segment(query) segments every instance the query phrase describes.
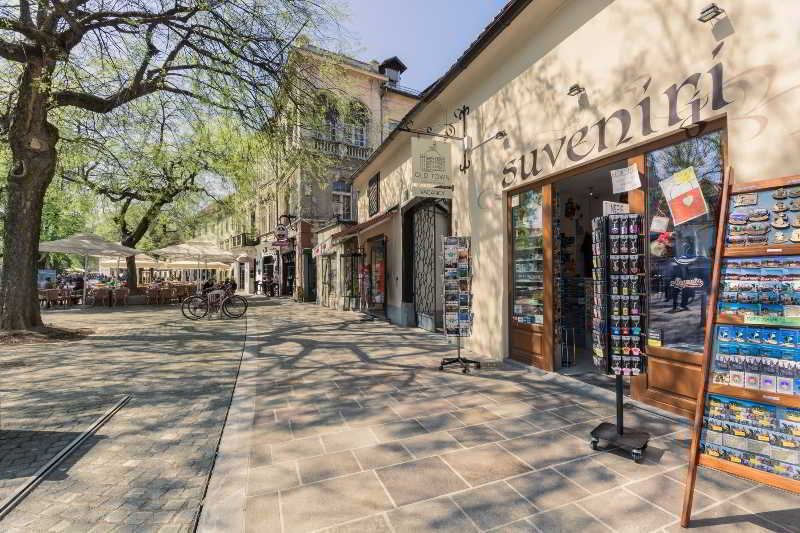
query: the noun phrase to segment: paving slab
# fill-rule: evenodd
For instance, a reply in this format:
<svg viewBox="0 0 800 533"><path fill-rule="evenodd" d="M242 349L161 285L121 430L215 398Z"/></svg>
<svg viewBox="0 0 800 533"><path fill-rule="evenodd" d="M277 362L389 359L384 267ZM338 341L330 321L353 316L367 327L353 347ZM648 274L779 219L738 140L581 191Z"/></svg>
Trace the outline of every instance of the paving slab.
<svg viewBox="0 0 800 533"><path fill-rule="evenodd" d="M682 512L685 485L665 475L658 475L627 485L626 489L640 497L679 517ZM701 510L717 502L716 501L696 490L693 497L693 510Z"/></svg>
<svg viewBox="0 0 800 533"><path fill-rule="evenodd" d="M623 488L616 488L606 493L588 498L580 501L579 505L604 524L621 533L628 533L654 531L671 523L676 519L673 515L636 496Z"/></svg>
<svg viewBox="0 0 800 533"><path fill-rule="evenodd" d="M373 469L405 462L413 458L406 448L399 442L387 443L353 450L353 452L364 469Z"/></svg>
<svg viewBox="0 0 800 533"><path fill-rule="evenodd" d="M360 467L354 455L349 451L335 453L298 460L298 466L302 483L311 483L334 477L350 474L360 471Z"/></svg>
<svg viewBox="0 0 800 533"><path fill-rule="evenodd" d="M471 485L474 486L522 474L531 471L529 467L500 447L495 444L490 444L445 454L441 457L465 480Z"/></svg>
<svg viewBox="0 0 800 533"><path fill-rule="evenodd" d="M441 533L463 533L479 531L476 527L456 504L448 496L404 506L389 512L388 516L393 528L396 533L417 533L423 531Z"/></svg>
<svg viewBox="0 0 800 533"><path fill-rule="evenodd" d="M376 472L396 504L400 506L432 498L467 488L467 484L453 472L451 468L439 457L428 458L404 463L379 469Z"/></svg>
<svg viewBox="0 0 800 533"><path fill-rule="evenodd" d="M530 515L536 512L536 508L504 482L496 482L454 495L453 499L470 518L474 522L483 530L510 523Z"/></svg>
<svg viewBox="0 0 800 533"><path fill-rule="evenodd" d="M457 429L449 430L449 432L459 443L465 447L471 447L499 441L504 440L505 437L487 425L475 425Z"/></svg>
<svg viewBox="0 0 800 533"><path fill-rule="evenodd" d="M444 431L438 431L440 432L425 434L402 440L402 445L418 459L438 455L455 450L462 449L462 447L457 440L448 433Z"/></svg>
<svg viewBox="0 0 800 533"><path fill-rule="evenodd" d="M281 492L281 510L284 521L284 531L300 533L315 530L379 513L394 508L373 472L361 472L353 475L306 485Z"/></svg>
<svg viewBox="0 0 800 533"><path fill-rule="evenodd" d="M565 432L558 430L553 430L500 442L500 445L524 461L534 469L540 469L555 464L563 463L592 453L587 443Z"/></svg>
<svg viewBox="0 0 800 533"><path fill-rule="evenodd" d="M781 531L781 527L767 521L730 502L724 502L693 516L689 529L684 529L678 524L674 524L664 529L669 533L680 533L684 532L699 533L775 533Z"/></svg>
<svg viewBox="0 0 800 533"><path fill-rule="evenodd" d="M612 530L599 521L580 507L574 504L571 504L538 514L529 519L538 529L538 531L549 533L573 533L577 532L586 533L608 533Z"/></svg>
<svg viewBox="0 0 800 533"><path fill-rule="evenodd" d="M591 495L589 491L573 482L553 469L547 468L508 480L510 485L539 509L546 510L564 505L581 499Z"/></svg>

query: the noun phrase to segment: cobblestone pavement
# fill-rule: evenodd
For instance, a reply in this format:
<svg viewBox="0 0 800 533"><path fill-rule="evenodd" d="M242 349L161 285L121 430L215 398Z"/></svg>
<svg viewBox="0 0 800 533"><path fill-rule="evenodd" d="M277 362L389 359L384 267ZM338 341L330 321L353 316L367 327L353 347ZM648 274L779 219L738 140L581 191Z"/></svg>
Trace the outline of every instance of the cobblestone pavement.
<svg viewBox="0 0 800 533"><path fill-rule="evenodd" d="M438 359L455 351L439 337L378 322L363 322L355 314L331 311L306 304L285 304L271 313L262 330L249 337L242 369L200 522L200 532L255 532L398 533L499 531L505 532L677 532L686 471L688 430L683 422L631 406L626 409L626 424L644 429L654 435L641 466L616 449L592 450L587 440L590 429L615 413L610 393L560 377L503 366L482 369L466 376L455 370L438 372ZM800 531L799 497L708 469L699 470L693 525L698 531Z"/></svg>
<svg viewBox="0 0 800 533"><path fill-rule="evenodd" d="M0 523L2 532L97 531L190 531L200 505L229 402L245 339L245 320L187 322L175 305L156 308L133 306L128 309L47 311L44 316L45 322L68 327L91 327L97 331L87 339L70 343L30 345L0 348L2 379L0 383L0 501L127 393L134 397L9 514ZM266 309L263 299L250 310L250 321Z"/></svg>

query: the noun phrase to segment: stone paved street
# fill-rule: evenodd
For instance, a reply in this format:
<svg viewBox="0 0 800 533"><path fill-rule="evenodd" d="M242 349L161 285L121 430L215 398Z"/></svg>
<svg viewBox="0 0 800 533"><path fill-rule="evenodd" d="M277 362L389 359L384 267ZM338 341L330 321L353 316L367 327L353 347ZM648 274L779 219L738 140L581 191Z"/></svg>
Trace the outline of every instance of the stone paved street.
<svg viewBox="0 0 800 533"><path fill-rule="evenodd" d="M199 532L235 532L418 533L432 531L646 532L681 531L678 524L687 460L688 432L682 422L629 406L625 422L649 431L654 437L640 466L618 450L591 451L587 437L589 430L615 413L610 393L559 377L506 366L485 368L466 377L457 371L439 372L438 359L455 351L436 336L306 304L285 303L278 307L264 309L258 329L249 337L238 385L200 522ZM800 531L800 507L796 496L711 470L700 469L695 500L693 531Z"/></svg>
<svg viewBox="0 0 800 533"><path fill-rule="evenodd" d="M188 322L175 306L154 308L135 306L127 309L50 311L44 313L45 322L72 327L91 327L97 332L89 338L73 343L5 347L0 353L3 375L0 397L0 501L127 393L134 397L9 514L0 523L2 532L89 531L191 531L202 498L228 405L245 338L245 320Z"/></svg>

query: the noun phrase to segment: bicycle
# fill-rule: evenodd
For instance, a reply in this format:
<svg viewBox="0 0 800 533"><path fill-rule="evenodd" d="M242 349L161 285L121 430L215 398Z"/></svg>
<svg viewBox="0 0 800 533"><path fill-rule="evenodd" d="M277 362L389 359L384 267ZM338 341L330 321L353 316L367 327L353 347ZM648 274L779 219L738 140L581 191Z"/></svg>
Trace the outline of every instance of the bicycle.
<svg viewBox="0 0 800 533"><path fill-rule="evenodd" d="M233 319L240 318L245 314L248 308L248 302L246 298L242 296L234 294L232 290L226 289L221 289L202 294L196 294L184 299L181 305L182 314L188 319L193 320L198 320L204 318L208 313L221 312L228 317Z"/></svg>

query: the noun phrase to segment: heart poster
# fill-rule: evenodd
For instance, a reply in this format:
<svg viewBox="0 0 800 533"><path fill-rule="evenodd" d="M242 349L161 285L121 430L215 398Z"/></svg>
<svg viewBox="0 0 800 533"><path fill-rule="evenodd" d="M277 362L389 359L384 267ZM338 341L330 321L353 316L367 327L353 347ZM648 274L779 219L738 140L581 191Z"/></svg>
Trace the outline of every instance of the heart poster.
<svg viewBox="0 0 800 533"><path fill-rule="evenodd" d="M683 224L708 213L708 207L692 166L675 173L671 177L659 182L668 204L672 217L674 226Z"/></svg>

